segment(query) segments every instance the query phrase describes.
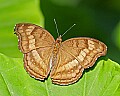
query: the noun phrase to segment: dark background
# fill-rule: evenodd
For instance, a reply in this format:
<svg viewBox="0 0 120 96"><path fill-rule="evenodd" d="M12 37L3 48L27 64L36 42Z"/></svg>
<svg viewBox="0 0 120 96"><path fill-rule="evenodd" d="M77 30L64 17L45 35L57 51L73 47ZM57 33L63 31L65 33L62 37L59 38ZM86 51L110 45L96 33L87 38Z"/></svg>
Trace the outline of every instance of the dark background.
<svg viewBox="0 0 120 96"><path fill-rule="evenodd" d="M107 57L108 57L111 59L120 63L120 48L119 41L120 36L118 36L118 28L120 19L120 1L118 0L60 0L41 0L41 2L40 4L42 12L45 18L45 27L56 39L57 37L57 35L54 22L53 19L55 18L57 22L60 35L61 34L62 34L71 26L75 23L77 25L71 29L67 34L63 36L63 40L74 37L91 37L99 40L103 42L107 45L108 49Z"/></svg>

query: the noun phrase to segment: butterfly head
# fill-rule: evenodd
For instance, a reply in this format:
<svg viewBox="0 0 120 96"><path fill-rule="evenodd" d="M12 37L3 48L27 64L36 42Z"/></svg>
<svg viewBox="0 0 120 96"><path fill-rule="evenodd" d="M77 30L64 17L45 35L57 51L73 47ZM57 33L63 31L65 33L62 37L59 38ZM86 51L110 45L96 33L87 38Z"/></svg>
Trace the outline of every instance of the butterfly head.
<svg viewBox="0 0 120 96"><path fill-rule="evenodd" d="M56 39L56 43L61 43L62 41L61 35Z"/></svg>

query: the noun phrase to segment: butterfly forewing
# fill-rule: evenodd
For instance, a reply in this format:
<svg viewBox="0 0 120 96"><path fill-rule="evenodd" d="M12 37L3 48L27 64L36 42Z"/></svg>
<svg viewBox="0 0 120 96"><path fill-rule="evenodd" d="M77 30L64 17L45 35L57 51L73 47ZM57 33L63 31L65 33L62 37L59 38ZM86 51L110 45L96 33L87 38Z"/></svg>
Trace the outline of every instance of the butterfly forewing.
<svg viewBox="0 0 120 96"><path fill-rule="evenodd" d="M24 66L27 71L31 76L41 80L45 80L43 79L46 78L50 70L50 58L52 57L50 57L52 53L52 48L53 44L55 41L52 35L44 29L36 25L32 24L24 23L20 23L15 26L15 32L18 36L19 40L19 48L24 54Z"/></svg>
<svg viewBox="0 0 120 96"><path fill-rule="evenodd" d="M76 82L80 77L81 76L84 69L93 66L93 65L98 57L101 56L105 55L106 53L107 48L105 44L95 39L89 38L71 38L73 39L69 39L63 42L59 51L58 58L59 56L59 58L58 62L59 61L56 66L53 66L53 70L55 70L51 72L51 76L53 83L59 84L62 85L66 85Z"/></svg>
<svg viewBox="0 0 120 96"><path fill-rule="evenodd" d="M78 58L79 61L81 65L85 68L91 67L95 62L98 57L103 56L106 54L107 50L107 46L103 43L95 39L91 38L88 38L83 37L79 38L74 38L67 40L62 43L64 51L65 50L69 50L69 52L73 55L74 55L76 50L78 52L78 56L75 57ZM71 50L73 49L74 51Z"/></svg>
<svg viewBox="0 0 120 96"><path fill-rule="evenodd" d="M20 24L16 24L15 28L15 32L18 36L19 40L19 46L20 50L24 53L26 53L34 49L42 47L51 47L55 41L52 35L46 30L39 26L33 24L25 23L18 23Z"/></svg>

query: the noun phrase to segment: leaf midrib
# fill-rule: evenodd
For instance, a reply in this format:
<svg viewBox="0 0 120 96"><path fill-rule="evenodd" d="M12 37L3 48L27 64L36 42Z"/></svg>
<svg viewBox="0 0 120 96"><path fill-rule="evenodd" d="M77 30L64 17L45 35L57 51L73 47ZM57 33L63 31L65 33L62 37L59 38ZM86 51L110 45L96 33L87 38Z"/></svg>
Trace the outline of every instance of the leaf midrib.
<svg viewBox="0 0 120 96"><path fill-rule="evenodd" d="M50 96L48 87L47 83L47 79L45 82L45 86L47 94L47 96Z"/></svg>

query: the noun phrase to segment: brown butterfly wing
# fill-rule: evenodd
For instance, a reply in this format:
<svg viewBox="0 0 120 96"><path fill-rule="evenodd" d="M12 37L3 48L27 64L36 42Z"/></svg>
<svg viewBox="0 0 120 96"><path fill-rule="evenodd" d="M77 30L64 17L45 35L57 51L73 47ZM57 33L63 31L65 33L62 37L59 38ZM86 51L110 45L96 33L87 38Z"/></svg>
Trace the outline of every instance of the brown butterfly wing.
<svg viewBox="0 0 120 96"><path fill-rule="evenodd" d="M88 68L93 66L97 58L106 54L107 48L105 44L95 39L89 38L71 38L73 39L69 39L63 42L58 54L58 57L57 64L53 66L52 71L50 75L52 79L53 83L62 85L66 85L71 84L75 82L81 77L82 73L85 68Z"/></svg>
<svg viewBox="0 0 120 96"><path fill-rule="evenodd" d="M52 35L47 31L39 26L33 24L25 23L20 23L15 26L15 32L18 36L19 42L19 48L22 52L23 54L24 52L24 66L26 70L31 76L37 78L35 79L45 80L43 79L48 77L47 76L50 70L50 64L49 64L53 48L52 50L53 43L55 42L55 41Z"/></svg>

